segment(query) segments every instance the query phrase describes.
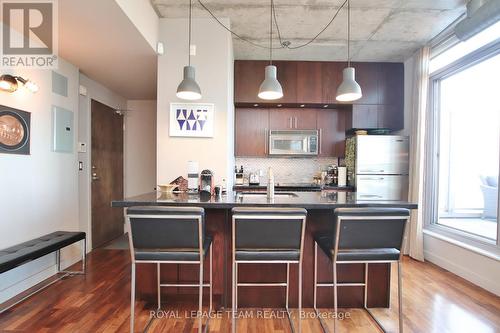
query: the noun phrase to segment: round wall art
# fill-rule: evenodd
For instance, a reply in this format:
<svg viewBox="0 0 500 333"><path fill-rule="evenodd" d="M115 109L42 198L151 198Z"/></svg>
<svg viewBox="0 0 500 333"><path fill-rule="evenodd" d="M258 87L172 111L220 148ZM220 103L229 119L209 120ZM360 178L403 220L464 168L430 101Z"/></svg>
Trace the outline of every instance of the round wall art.
<svg viewBox="0 0 500 333"><path fill-rule="evenodd" d="M26 154L24 155L30 154L30 113L23 111L5 107L0 105L0 153Z"/></svg>

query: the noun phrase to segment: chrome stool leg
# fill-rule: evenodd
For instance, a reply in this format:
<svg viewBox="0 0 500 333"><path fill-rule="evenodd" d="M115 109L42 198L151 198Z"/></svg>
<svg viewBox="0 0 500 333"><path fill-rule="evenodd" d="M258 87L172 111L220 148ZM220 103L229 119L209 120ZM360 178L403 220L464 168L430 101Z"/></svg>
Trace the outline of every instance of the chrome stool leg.
<svg viewBox="0 0 500 333"><path fill-rule="evenodd" d="M160 283L160 263L157 263L157 298L158 308L157 306L158 312L161 308L161 288Z"/></svg>
<svg viewBox="0 0 500 333"><path fill-rule="evenodd" d="M130 324L130 333L134 332L134 324L135 304L135 267L135 263L132 263L131 268L131 305Z"/></svg>
<svg viewBox="0 0 500 333"><path fill-rule="evenodd" d="M399 324L399 333L403 333L403 314L402 310L403 305L402 304L403 300L402 293L402 264L400 259L397 264L398 266L398 298Z"/></svg>

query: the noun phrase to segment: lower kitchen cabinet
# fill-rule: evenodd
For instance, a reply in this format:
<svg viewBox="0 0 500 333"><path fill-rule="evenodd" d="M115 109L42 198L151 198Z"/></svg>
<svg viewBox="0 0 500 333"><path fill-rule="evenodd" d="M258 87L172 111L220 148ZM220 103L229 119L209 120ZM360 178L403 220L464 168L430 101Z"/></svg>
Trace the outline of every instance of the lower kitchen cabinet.
<svg viewBox="0 0 500 333"><path fill-rule="evenodd" d="M268 152L269 111L268 109L253 108L253 109L237 108L235 114L235 156L248 157L262 157L267 156Z"/></svg>

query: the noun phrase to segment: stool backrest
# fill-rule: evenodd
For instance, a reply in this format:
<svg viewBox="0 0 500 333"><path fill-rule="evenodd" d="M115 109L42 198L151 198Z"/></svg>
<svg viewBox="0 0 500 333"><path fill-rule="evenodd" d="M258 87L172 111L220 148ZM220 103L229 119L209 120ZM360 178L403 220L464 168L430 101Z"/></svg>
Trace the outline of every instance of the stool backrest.
<svg viewBox="0 0 500 333"><path fill-rule="evenodd" d="M193 207L167 207L145 206L143 207L131 207L127 209L127 218L131 242L131 250L137 249L146 250L154 250L158 251L172 249L185 249L200 250L202 242L205 233L204 212L203 208Z"/></svg>
<svg viewBox="0 0 500 333"><path fill-rule="evenodd" d="M369 249L392 248L401 250L404 237L405 229L410 213L409 209L395 208L340 208L335 210L335 217L336 225L334 237L334 244L338 244L338 249Z"/></svg>
<svg viewBox="0 0 500 333"><path fill-rule="evenodd" d="M233 240L235 249L291 250L298 250L302 249L307 211L299 208L272 208L233 208L232 212L233 216Z"/></svg>

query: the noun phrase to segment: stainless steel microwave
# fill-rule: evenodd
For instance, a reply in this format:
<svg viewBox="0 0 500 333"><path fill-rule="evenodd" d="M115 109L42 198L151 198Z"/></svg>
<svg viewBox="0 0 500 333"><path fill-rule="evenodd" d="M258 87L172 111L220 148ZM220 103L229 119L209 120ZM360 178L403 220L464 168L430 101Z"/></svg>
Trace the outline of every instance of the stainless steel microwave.
<svg viewBox="0 0 500 333"><path fill-rule="evenodd" d="M271 130L269 134L269 155L318 155L318 130Z"/></svg>

